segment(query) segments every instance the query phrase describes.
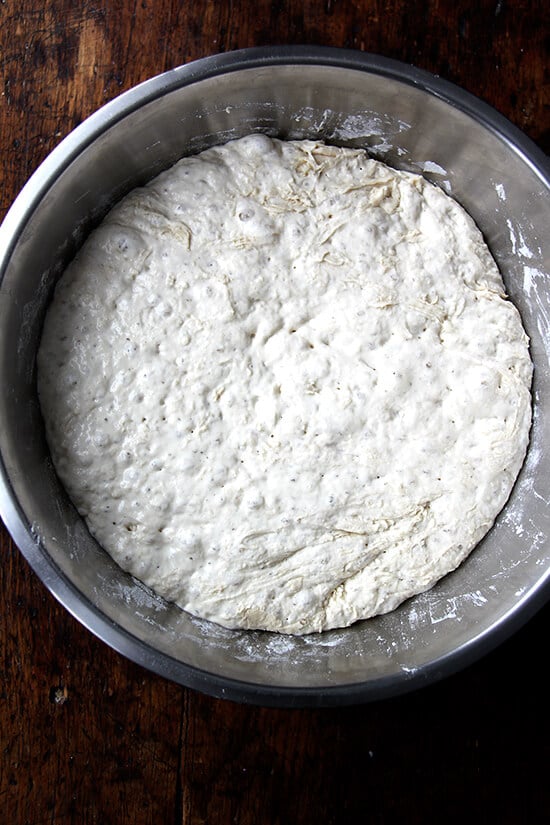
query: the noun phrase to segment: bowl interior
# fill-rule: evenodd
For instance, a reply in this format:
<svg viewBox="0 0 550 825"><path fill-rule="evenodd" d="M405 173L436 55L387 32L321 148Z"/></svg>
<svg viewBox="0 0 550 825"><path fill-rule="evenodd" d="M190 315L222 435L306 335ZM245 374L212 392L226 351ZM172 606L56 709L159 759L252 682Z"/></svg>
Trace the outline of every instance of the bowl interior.
<svg viewBox="0 0 550 825"><path fill-rule="evenodd" d="M398 692L436 677L475 656L527 612L527 603L541 600L549 569L549 474L543 447L549 440L549 374L548 364L550 296L546 287L550 217L548 182L514 131L485 106L426 75L412 77L405 67L364 58L356 63L327 55L315 61L293 58L279 63L247 58L203 61L202 71L194 66L176 70L137 87L90 118L55 150L25 188L2 226L3 277L0 290L0 373L5 390L0 397L0 443L4 479L0 502L5 523L36 571L68 609L109 644L142 664L179 682L235 698L279 702L299 702L301 697L372 697ZM35 384L35 359L44 313L56 280L86 235L117 199L184 155L255 131L288 139L319 138L342 145L367 148L372 155L396 167L421 172L452 194L471 214L485 235L528 332L535 366L533 432L527 460L509 502L485 540L459 568L426 593L409 600L393 612L340 630L299 638L269 633L228 631L185 614L121 571L95 542L72 507L53 470L44 437Z"/></svg>

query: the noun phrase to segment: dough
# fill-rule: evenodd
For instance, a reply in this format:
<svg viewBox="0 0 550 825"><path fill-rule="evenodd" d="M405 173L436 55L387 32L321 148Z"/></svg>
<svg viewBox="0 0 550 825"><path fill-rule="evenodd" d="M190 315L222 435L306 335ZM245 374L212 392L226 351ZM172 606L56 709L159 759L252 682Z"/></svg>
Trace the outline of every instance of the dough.
<svg viewBox="0 0 550 825"><path fill-rule="evenodd" d="M420 176L393 170L362 152L310 141L282 142L255 134L183 160L117 205L90 237L60 281L47 316L38 361L39 392L54 462L61 479L94 536L123 568L186 611L232 628L259 628L297 635L342 626L392 609L454 569L488 531L509 495L525 455L531 418L530 387L532 366L519 314L505 295L500 274L474 222L455 201Z"/></svg>

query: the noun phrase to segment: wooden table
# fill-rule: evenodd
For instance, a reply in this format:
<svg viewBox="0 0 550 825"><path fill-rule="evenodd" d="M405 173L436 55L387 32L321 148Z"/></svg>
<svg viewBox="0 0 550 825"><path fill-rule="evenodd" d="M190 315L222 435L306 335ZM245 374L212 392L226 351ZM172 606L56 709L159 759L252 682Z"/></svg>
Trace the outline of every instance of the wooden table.
<svg viewBox="0 0 550 825"><path fill-rule="evenodd" d="M55 602L0 527L0 822L9 825L167 824L228 825L370 823L543 823L550 817L548 690L545 677L550 610L547 606L508 642L467 670L411 695L352 708L319 710L272 710L216 700L167 682L120 657L86 631ZM550 145L548 58L549 18L545 0L386 0L272 0L211 2L207 0L83 0L2 0L0 7L0 56L1 216L41 160L82 119L128 87L166 69L209 54L248 46L283 43L329 44L365 50L411 62L459 84L495 106L548 152Z"/></svg>

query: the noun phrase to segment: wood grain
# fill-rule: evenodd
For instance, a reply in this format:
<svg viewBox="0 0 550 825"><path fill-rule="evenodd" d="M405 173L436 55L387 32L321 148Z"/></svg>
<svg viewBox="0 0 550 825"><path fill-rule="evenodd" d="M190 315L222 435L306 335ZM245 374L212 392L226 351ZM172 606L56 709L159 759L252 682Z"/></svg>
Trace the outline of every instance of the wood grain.
<svg viewBox="0 0 550 825"><path fill-rule="evenodd" d="M128 662L82 628L45 590L0 527L0 821L16 825L89 825L175 823L190 825L301 825L305 823L462 823L467 815L474 823L545 823L549 806L547 694L544 663L550 612L546 607L508 642L473 666L440 683L400 698L353 708L326 710L276 710L236 705L178 687ZM213 53L255 45L305 43L351 47L398 58L442 75L492 104L548 152L550 148L549 23L547 2L523 0L419 0L416 4L402 0L261 0L257 3L161 0L75 2L71 0L2 0L0 7L0 63L2 71L0 106L0 217L38 164L69 131L105 102L136 83L173 66Z"/></svg>

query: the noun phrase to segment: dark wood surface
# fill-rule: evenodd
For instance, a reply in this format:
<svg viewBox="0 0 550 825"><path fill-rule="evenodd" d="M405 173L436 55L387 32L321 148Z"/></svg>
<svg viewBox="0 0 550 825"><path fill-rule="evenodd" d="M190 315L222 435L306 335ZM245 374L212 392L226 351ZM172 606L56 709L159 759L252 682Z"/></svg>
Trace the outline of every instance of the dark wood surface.
<svg viewBox="0 0 550 825"><path fill-rule="evenodd" d="M163 680L122 658L84 629L47 593L0 525L0 824L99 825L152 823L202 825L288 825L350 823L544 823L550 819L548 692L546 673L550 611L547 606L498 649L464 671L410 695L352 708L313 710L281 710L244 706L210 698ZM347 46L405 60L452 80L496 107L546 151L550 150L549 21L546 0L422 0L418 2L371 0L260 0L255 3L164 0L0 0L0 217L45 155L87 115L130 86L168 68L209 54L253 45L307 43Z"/></svg>

